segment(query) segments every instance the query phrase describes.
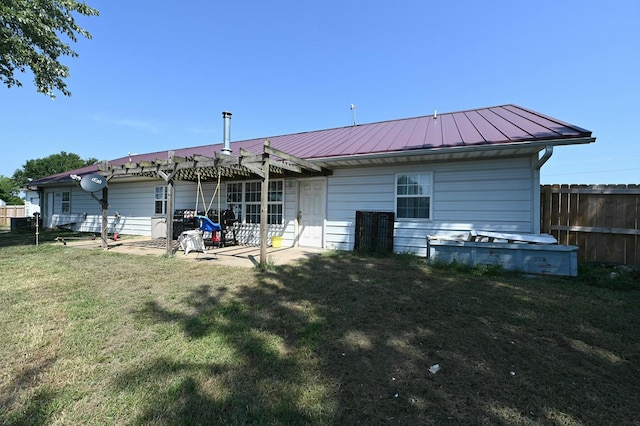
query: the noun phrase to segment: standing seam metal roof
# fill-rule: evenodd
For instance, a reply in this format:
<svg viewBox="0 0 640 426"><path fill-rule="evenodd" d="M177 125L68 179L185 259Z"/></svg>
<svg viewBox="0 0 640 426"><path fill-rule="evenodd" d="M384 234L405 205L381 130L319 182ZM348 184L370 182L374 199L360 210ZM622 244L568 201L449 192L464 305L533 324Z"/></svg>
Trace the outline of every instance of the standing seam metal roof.
<svg viewBox="0 0 640 426"><path fill-rule="evenodd" d="M447 148L494 145L498 147L520 142L530 142L590 138L592 132L516 105L506 105L440 114L436 118L432 115L292 134L232 142L231 149L235 156L242 148L261 154L264 140L268 138L273 147L300 158L329 160L333 157L339 157L391 153L420 149ZM174 150L176 156L189 157L198 154L211 157L223 147L222 143ZM168 150L119 158L111 161L111 165L120 165L129 161L135 162L168 159ZM68 176L72 171L34 182L34 184L54 181ZM88 173L98 168L92 165L92 170L81 169L75 174Z"/></svg>

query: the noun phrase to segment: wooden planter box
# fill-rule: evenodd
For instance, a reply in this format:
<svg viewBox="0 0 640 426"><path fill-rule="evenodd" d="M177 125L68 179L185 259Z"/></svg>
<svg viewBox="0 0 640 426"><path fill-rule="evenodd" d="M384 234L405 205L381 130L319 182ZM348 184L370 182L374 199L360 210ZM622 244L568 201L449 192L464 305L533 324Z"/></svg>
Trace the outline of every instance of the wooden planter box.
<svg viewBox="0 0 640 426"><path fill-rule="evenodd" d="M463 242L427 239L427 254L429 260L443 261L449 263L455 262L467 264L474 266L479 265L499 265L508 270L516 270L527 273L568 276L577 276L577 246L537 244L503 243L477 242Z"/></svg>

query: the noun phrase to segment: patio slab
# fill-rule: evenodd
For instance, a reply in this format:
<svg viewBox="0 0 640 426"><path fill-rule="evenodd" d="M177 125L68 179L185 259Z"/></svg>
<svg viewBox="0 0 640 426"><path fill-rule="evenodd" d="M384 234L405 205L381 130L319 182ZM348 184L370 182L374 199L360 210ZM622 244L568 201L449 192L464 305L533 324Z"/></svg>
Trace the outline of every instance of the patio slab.
<svg viewBox="0 0 640 426"><path fill-rule="evenodd" d="M260 247L244 245L238 245L219 248L207 247L206 254L199 251L190 251L186 256L177 241L173 241L173 253L176 258L192 261L203 262L224 266L254 267L259 264L260 256ZM145 237L126 237L126 239L108 242L108 251L137 255L146 255L163 256L166 252L166 241L162 239L152 239ZM316 248L302 247L282 247L278 248L268 247L267 252L268 264L279 265L288 264L308 257L320 255L324 250ZM66 240L66 245L73 247L89 249L101 249L101 240L79 239L81 240Z"/></svg>

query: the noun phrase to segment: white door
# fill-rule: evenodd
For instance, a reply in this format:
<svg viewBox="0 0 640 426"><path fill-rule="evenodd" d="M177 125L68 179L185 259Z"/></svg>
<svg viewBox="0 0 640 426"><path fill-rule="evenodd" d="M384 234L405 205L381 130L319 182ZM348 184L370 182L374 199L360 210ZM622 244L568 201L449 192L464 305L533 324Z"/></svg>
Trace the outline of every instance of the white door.
<svg viewBox="0 0 640 426"><path fill-rule="evenodd" d="M323 248L323 235L325 215L325 201L326 185L325 180L300 181L299 214L299 245L309 247Z"/></svg>

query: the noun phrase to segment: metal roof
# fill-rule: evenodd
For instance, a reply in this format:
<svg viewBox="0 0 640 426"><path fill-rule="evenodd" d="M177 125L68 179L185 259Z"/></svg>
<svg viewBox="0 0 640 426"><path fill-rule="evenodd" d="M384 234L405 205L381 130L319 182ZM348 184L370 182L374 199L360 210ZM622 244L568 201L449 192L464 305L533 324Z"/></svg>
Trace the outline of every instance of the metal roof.
<svg viewBox="0 0 640 426"><path fill-rule="evenodd" d="M516 105L509 104L499 106L343 127L337 128L231 142L231 149L234 154L240 153L240 148L258 153L262 152L263 143L267 138L273 147L300 158L335 166L387 163L402 157L404 161L418 161L427 158L446 160L460 158L480 158L499 155L533 153L540 151L544 146L593 142L592 133L582 128ZM173 150L176 156L189 157L196 155L212 156L223 148L222 143ZM108 162L112 165L120 165L129 162L151 161L168 158L169 150L123 157ZM80 175L97 170L97 165L69 172L32 182L36 185L55 182L73 173Z"/></svg>

